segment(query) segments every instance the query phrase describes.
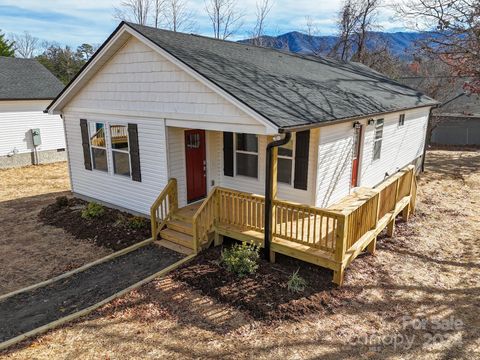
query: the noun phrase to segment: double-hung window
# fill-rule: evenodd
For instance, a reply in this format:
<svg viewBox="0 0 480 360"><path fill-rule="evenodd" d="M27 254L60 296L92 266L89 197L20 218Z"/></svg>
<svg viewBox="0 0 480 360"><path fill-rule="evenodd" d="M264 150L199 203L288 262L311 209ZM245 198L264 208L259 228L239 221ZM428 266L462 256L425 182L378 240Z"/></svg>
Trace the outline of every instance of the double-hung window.
<svg viewBox="0 0 480 360"><path fill-rule="evenodd" d="M373 160L375 160L380 159L383 134L384 120L382 119L377 119L375 122L375 126L373 154Z"/></svg>
<svg viewBox="0 0 480 360"><path fill-rule="evenodd" d="M105 124L100 122L90 122L89 124L90 142L92 162L93 169L108 172L107 151L107 144L106 139Z"/></svg>
<svg viewBox="0 0 480 360"><path fill-rule="evenodd" d="M130 159L129 148L128 129L126 125L110 125L110 133L111 147L113 166L113 170L114 174L126 176L130 177Z"/></svg>
<svg viewBox="0 0 480 360"><path fill-rule="evenodd" d="M249 134L237 133L235 138L236 142L235 147L236 174L250 177L257 178L258 176L258 140L257 136L253 134Z"/></svg>
<svg viewBox="0 0 480 360"><path fill-rule="evenodd" d="M286 144L278 148L278 158L277 177L277 181L283 183L291 185L293 184L293 178L294 160L295 138L295 134L292 134L291 140Z"/></svg>

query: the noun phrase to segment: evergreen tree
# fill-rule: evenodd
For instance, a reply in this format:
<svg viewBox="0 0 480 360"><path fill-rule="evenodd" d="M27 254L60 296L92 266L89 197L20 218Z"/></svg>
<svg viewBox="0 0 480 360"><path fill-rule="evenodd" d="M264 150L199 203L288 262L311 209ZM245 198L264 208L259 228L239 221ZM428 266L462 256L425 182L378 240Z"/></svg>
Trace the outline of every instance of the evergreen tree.
<svg viewBox="0 0 480 360"><path fill-rule="evenodd" d="M5 38L5 36L0 30L0 56L13 57L14 57L15 50L14 47L14 43Z"/></svg>

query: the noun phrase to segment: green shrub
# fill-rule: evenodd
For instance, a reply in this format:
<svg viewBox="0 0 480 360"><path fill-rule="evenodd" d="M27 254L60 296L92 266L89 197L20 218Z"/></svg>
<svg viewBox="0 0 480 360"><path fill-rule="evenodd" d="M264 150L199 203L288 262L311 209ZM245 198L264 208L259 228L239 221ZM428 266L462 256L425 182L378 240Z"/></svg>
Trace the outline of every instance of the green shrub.
<svg viewBox="0 0 480 360"><path fill-rule="evenodd" d="M55 203L57 207L64 207L68 206L69 201L67 197L65 196L59 196L61 197L57 197Z"/></svg>
<svg viewBox="0 0 480 360"><path fill-rule="evenodd" d="M85 219L89 219L98 218L104 215L105 211L104 207L101 205L95 202L89 202L86 207L81 213L81 217Z"/></svg>
<svg viewBox="0 0 480 360"><path fill-rule="evenodd" d="M294 292L302 292L306 289L307 284L306 280L301 277L298 273L299 273L299 269L297 269L290 277L287 283L287 287L289 291Z"/></svg>
<svg viewBox="0 0 480 360"><path fill-rule="evenodd" d="M132 216L134 217L130 217L127 223L127 226L132 229L142 229L147 227L147 219L143 217L139 216Z"/></svg>
<svg viewBox="0 0 480 360"><path fill-rule="evenodd" d="M221 257L221 262L227 269L229 271L235 274L239 277L242 277L254 273L258 269L259 251L259 247L253 244L249 246L245 241L241 244L236 244L228 249L223 249Z"/></svg>

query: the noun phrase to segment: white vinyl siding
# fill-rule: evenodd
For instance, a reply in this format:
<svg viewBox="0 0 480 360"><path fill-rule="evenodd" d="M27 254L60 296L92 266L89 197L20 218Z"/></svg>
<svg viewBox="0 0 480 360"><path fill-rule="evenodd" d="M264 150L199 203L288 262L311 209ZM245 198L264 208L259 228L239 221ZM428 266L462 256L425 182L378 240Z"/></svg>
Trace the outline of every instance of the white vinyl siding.
<svg viewBox="0 0 480 360"><path fill-rule="evenodd" d="M42 112L48 105L50 101L0 101L0 156L5 156L15 149L20 153L26 153L30 152L34 149L30 129L40 129L40 133L42 144L36 148L39 151L65 149L65 139L62 118L57 115L49 115Z"/></svg>
<svg viewBox="0 0 480 360"><path fill-rule="evenodd" d="M85 118L90 121L107 122L112 119L108 116L84 113L66 113L65 120L70 163L72 192L97 199L101 201L148 215L150 206L166 185L168 180L166 150L166 142L164 121L156 119L124 117L116 116L115 125L135 123L138 127L139 150L142 182L133 181L128 177L94 170L90 171L85 169L80 128L80 119ZM108 168L113 169L113 164L111 156L107 151Z"/></svg>

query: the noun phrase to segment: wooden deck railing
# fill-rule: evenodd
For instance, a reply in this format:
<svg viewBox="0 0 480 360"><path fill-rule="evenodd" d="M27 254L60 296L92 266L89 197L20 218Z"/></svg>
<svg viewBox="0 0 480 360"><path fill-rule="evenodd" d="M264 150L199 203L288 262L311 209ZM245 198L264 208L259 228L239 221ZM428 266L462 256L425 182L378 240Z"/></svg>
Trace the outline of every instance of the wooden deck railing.
<svg viewBox="0 0 480 360"><path fill-rule="evenodd" d="M208 237L210 233L214 230L214 226L218 215L218 188L214 188L203 202L196 212L192 219L193 239L193 249L194 253L197 253L199 248L204 244L208 242Z"/></svg>
<svg viewBox="0 0 480 360"><path fill-rule="evenodd" d="M176 179L173 178L169 180L167 185L160 194L150 208L152 237L156 241L159 232L170 218L171 214L178 208L178 204L177 183Z"/></svg>

